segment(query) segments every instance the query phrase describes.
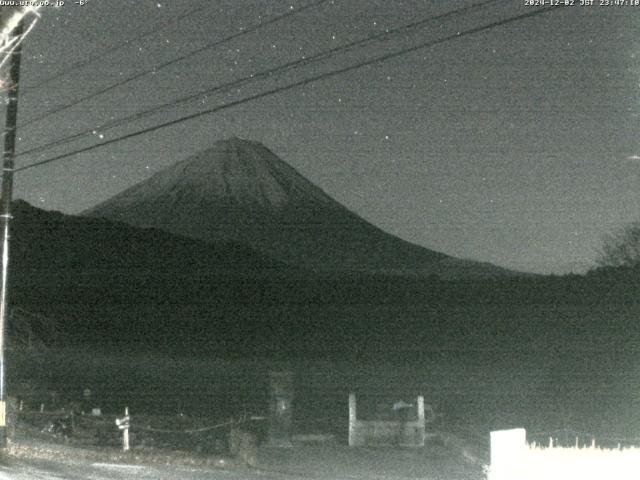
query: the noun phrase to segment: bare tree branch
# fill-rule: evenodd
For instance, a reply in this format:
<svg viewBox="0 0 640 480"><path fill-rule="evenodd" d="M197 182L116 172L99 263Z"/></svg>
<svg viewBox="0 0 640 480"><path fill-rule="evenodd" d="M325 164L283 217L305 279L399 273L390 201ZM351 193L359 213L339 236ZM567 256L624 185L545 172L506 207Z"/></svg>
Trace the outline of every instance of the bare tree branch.
<svg viewBox="0 0 640 480"><path fill-rule="evenodd" d="M636 221L605 237L596 261L599 266L604 267L634 267L640 265L640 221Z"/></svg>

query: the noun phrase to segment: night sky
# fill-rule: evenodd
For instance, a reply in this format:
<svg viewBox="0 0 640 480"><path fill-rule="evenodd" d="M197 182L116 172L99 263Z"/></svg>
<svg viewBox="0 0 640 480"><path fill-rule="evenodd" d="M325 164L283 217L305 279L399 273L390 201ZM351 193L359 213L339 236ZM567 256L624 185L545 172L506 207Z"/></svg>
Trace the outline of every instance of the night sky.
<svg viewBox="0 0 640 480"><path fill-rule="evenodd" d="M225 137L236 136L261 142L344 205L381 228L404 239L448 254L536 272L561 272L593 263L603 235L637 218L640 205L640 6L600 6L562 8L470 35L309 84L17 174L15 195L40 207L76 214ZM82 7L69 0L62 8L43 7L41 19L24 44L19 115L19 152L90 128L96 130L78 141L49 150L43 155L19 156L18 167L315 75L534 10L522 0L500 2L430 23L424 28L388 37L317 63L165 110L151 117L102 132L103 123L356 40L481 1L389 0L331 0L235 39L36 122L28 120L215 41L315 1L237 0L92 0ZM114 46L155 28L154 32L117 50ZM41 83L60 71L66 74ZM77 66L95 56L99 60Z"/></svg>

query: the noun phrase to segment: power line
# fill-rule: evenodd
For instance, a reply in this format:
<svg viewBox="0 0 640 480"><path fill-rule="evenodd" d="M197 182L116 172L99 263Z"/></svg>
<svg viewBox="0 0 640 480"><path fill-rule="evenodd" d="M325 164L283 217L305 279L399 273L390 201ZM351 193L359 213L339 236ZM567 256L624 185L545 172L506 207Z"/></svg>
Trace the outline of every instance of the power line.
<svg viewBox="0 0 640 480"><path fill-rule="evenodd" d="M340 75L367 66L382 62L453 40L528 18L559 8L561 6L549 6L504 19L492 22L488 24L463 31L439 39L426 42L391 53L372 58L359 63L304 79L285 86L278 87L238 100L234 101L200 112L169 121L93 145L79 149L15 169L15 173L58 161L82 153L148 133L229 108L315 82Z"/></svg>
<svg viewBox="0 0 640 480"><path fill-rule="evenodd" d="M31 149L19 154L19 156L37 152L72 141L80 137L99 130L104 131L142 118L167 108L196 99L202 96L227 90L261 78L267 77L302 65L306 65L329 58L336 53L369 43L377 40L386 39L390 36L421 27L430 22L451 16L463 14L471 10L484 7L501 0L487 0L477 4L434 16L374 35L336 47L309 57L286 63L268 70L260 72L205 90L178 99L152 108L145 111L136 113L72 135Z"/></svg>
<svg viewBox="0 0 640 480"><path fill-rule="evenodd" d="M173 106L194 100L200 97L229 90L249 82L268 77L300 66L307 65L330 58L337 53L380 40L388 40L390 36L396 35L420 28L434 21L453 16L461 15L473 10L483 8L490 4L499 2L501 0L486 0L476 4L433 16L379 33L320 52L314 55L289 62L265 71L254 73L249 75L175 100L122 118L111 121L94 128L88 129L66 137L30 149L17 155L21 156L39 152L55 146L63 145L81 137L97 131L103 131L138 120Z"/></svg>
<svg viewBox="0 0 640 480"><path fill-rule="evenodd" d="M76 70L84 67L98 60L102 60L104 56L126 47L131 43L152 35L165 28L174 24L178 23L182 20L204 9L206 7L196 7L166 21L158 23L148 30L135 37L128 39L123 42L115 43L105 48L97 49L93 51L94 55L86 59L77 61L73 63L69 66L47 77L32 85L25 87L23 94L36 89L54 80L56 80Z"/></svg>
<svg viewBox="0 0 640 480"><path fill-rule="evenodd" d="M75 100L67 104L56 107L45 112L22 123L20 126L25 127L64 110L113 90L119 87L162 69L192 57L204 51L217 47L235 39L254 32L260 29L302 12L308 9L316 7L330 0L317 0L309 4L273 18L247 29L243 29L239 32L228 36L199 48L179 57L173 59L147 70L138 73L128 77L114 84Z"/></svg>

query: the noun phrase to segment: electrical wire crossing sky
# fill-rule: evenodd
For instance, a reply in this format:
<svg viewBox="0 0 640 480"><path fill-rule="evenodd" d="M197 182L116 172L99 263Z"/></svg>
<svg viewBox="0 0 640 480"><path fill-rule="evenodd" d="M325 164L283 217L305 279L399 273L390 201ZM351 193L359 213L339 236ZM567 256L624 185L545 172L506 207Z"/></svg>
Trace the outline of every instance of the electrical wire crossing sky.
<svg viewBox="0 0 640 480"><path fill-rule="evenodd" d="M523 270L550 273L581 271L592 264L604 235L638 218L638 127L640 91L640 7L532 7L521 1L325 0L290 1L150 2L116 0L42 9L40 20L24 44L18 130L16 195L41 208L76 214L223 138L234 136L260 141L341 203L379 227L406 240L441 252Z"/></svg>

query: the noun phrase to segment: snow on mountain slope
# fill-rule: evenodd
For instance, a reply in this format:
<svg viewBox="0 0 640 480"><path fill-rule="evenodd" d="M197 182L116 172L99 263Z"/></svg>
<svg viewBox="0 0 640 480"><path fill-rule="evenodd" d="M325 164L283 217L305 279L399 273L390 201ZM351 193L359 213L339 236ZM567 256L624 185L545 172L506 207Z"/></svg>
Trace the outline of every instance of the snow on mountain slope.
<svg viewBox="0 0 640 480"><path fill-rule="evenodd" d="M492 265L457 259L407 242L384 232L350 211L325 193L260 143L233 138L215 143L211 148L175 164L84 213L88 216L104 217L140 227L150 227L205 241L228 241L241 242L287 264L320 271L352 271L420 275L438 275L444 278L500 275L506 271Z"/></svg>

